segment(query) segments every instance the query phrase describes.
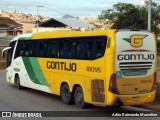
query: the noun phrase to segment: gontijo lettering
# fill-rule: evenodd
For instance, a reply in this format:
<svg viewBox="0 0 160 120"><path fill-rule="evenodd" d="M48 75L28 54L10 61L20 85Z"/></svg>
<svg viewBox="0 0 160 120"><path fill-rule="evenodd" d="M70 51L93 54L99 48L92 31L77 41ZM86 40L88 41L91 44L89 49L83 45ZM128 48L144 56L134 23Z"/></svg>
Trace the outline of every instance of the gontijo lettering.
<svg viewBox="0 0 160 120"><path fill-rule="evenodd" d="M154 54L146 54L148 55L142 54L128 54L122 55L124 54L119 54L117 57L118 60L154 60L155 57Z"/></svg>
<svg viewBox="0 0 160 120"><path fill-rule="evenodd" d="M60 62L51 61L47 61L47 68L50 69L62 70L67 71L71 71L75 72L77 68L77 67L76 63L72 63Z"/></svg>

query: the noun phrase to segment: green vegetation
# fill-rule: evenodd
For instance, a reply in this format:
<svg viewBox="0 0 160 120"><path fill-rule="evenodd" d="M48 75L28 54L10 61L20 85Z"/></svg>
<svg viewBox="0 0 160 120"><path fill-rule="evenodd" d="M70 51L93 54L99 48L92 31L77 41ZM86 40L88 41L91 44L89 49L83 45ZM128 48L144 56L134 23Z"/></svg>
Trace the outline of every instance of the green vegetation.
<svg viewBox="0 0 160 120"><path fill-rule="evenodd" d="M0 70L3 69L7 68L6 67L6 58L2 58L0 55ZM0 54L1 56L1 52L3 48L4 47L0 47Z"/></svg>
<svg viewBox="0 0 160 120"><path fill-rule="evenodd" d="M0 61L0 70L2 70L6 68L6 61Z"/></svg>
<svg viewBox="0 0 160 120"><path fill-rule="evenodd" d="M5 23L1 22L0 23L0 27L7 27L7 25Z"/></svg>
<svg viewBox="0 0 160 120"><path fill-rule="evenodd" d="M1 52L3 48L1 46L0 48L0 54L1 56ZM0 55L0 61L3 59Z"/></svg>
<svg viewBox="0 0 160 120"><path fill-rule="evenodd" d="M160 102L160 83L157 83L157 86L156 97L155 101L158 102Z"/></svg>
<svg viewBox="0 0 160 120"><path fill-rule="evenodd" d="M147 5L141 6L137 6L132 4L124 3L118 3L114 5L113 4L113 9L111 9L103 10L99 16L99 19L108 19L110 20L115 24L111 27L114 29L147 29L147 22L148 18L147 9ZM160 5L156 4L158 3L153 2L152 5L152 31L154 31L156 35L156 36L160 35L160 29L159 31L158 26L160 23Z"/></svg>

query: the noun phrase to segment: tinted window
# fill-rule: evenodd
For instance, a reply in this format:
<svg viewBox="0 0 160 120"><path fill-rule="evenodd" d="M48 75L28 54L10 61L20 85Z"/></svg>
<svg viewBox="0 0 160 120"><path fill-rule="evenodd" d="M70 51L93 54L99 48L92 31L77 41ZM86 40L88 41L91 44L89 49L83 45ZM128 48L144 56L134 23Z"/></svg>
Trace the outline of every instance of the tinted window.
<svg viewBox="0 0 160 120"><path fill-rule="evenodd" d="M106 38L104 37L97 37L97 42L96 40L97 44L97 49L96 54L96 58L103 56L104 53L106 48Z"/></svg>
<svg viewBox="0 0 160 120"><path fill-rule="evenodd" d="M107 38L102 36L97 36L95 37L88 37L70 38L53 39L47 40L38 40L32 41L34 40L28 41L19 41L18 44L16 51L16 55L15 57L21 56L30 57L40 57L57 58L76 59L87 60L91 60L96 59L103 56L105 51L106 47Z"/></svg>
<svg viewBox="0 0 160 120"><path fill-rule="evenodd" d="M103 56L106 48L106 37L88 37L84 38L80 38L78 41L76 51L77 51L76 54L76 58L81 59L95 59Z"/></svg>
<svg viewBox="0 0 160 120"><path fill-rule="evenodd" d="M36 49L37 43L36 45L37 41L29 41L28 46L29 44L29 56L31 57L35 57L36 55L37 47Z"/></svg>
<svg viewBox="0 0 160 120"><path fill-rule="evenodd" d="M18 41L18 44L16 49L15 58L19 57L20 56L31 57L35 57L36 55L36 50L37 50L36 46L37 48L36 41Z"/></svg>
<svg viewBox="0 0 160 120"><path fill-rule="evenodd" d="M49 52L48 50L49 56L50 57L58 57L58 49L57 45L58 47L58 42L56 41L49 41L50 46L49 44L50 48Z"/></svg>
<svg viewBox="0 0 160 120"><path fill-rule="evenodd" d="M37 52L36 56L41 57L46 57L47 56L46 52L47 54L47 41L37 41Z"/></svg>
<svg viewBox="0 0 160 120"><path fill-rule="evenodd" d="M7 57L7 67L11 64L12 60L13 52L15 45L16 41L14 41L10 43L9 47L10 47L12 48L8 50Z"/></svg>

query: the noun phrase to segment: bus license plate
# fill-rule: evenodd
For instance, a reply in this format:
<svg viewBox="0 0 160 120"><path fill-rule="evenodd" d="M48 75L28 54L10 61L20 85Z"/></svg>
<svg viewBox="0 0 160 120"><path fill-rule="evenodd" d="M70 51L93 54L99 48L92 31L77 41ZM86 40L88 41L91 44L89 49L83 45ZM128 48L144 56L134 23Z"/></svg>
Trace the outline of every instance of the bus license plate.
<svg viewBox="0 0 160 120"><path fill-rule="evenodd" d="M133 97L132 100L135 101L139 101L140 99L140 97Z"/></svg>

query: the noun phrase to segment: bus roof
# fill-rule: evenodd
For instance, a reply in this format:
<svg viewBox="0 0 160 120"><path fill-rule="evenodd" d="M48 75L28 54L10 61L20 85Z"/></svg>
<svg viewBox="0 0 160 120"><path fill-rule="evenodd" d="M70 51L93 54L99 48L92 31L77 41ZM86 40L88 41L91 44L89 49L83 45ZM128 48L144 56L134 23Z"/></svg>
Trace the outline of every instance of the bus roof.
<svg viewBox="0 0 160 120"><path fill-rule="evenodd" d="M29 33L27 34L23 34L16 36L12 41L11 39L11 43L13 41L15 41L19 40L23 38L23 39L28 38L32 38L33 33Z"/></svg>
<svg viewBox="0 0 160 120"><path fill-rule="evenodd" d="M84 32L82 31L65 30L61 30L53 31L41 32L35 33L23 34L18 36L14 38L11 42L13 41L20 40L24 40L43 39L58 38L76 37L94 36L103 36L107 35L109 36L114 32L115 34L115 30L111 29L113 30L103 30L87 31Z"/></svg>

